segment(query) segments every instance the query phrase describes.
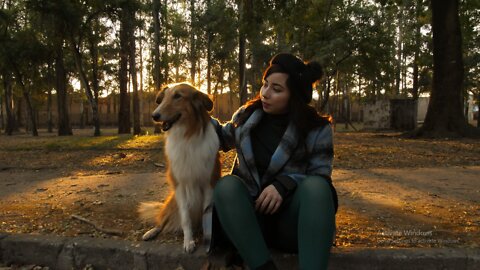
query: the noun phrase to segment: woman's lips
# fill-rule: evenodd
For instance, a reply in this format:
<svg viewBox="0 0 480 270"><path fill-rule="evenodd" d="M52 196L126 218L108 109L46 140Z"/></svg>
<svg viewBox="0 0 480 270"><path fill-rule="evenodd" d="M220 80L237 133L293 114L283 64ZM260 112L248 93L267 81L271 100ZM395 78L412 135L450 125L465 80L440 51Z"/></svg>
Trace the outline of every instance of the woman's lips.
<svg viewBox="0 0 480 270"><path fill-rule="evenodd" d="M262 106L265 108L269 108L271 105L267 103L263 102L262 101Z"/></svg>

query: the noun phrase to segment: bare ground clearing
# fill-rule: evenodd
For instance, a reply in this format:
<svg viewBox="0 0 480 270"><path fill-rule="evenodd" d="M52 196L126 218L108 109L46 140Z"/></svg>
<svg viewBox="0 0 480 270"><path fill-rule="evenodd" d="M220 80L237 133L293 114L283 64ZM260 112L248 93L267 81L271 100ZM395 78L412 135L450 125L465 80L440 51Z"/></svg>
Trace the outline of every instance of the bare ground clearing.
<svg viewBox="0 0 480 270"><path fill-rule="evenodd" d="M480 222L480 158L480 142L471 139L451 140L414 140L397 137L398 133L335 133L335 161L334 182L339 193L340 207L337 216L337 246L447 247L478 247ZM33 138L27 135L0 136L0 231L14 233L54 234L67 236L88 235L93 237L120 238L137 241L148 226L138 221L135 210L139 201L161 200L168 188L163 180L164 176L162 136L147 136L115 135L113 131L99 138L91 137L89 131L76 131L73 137L55 137L42 132L40 138ZM103 232L77 219L72 219L72 215L78 215L96 223L100 227L118 230L123 233L118 236ZM235 153L230 152L223 155L223 170L226 174ZM157 241L178 241L178 236L170 235Z"/></svg>

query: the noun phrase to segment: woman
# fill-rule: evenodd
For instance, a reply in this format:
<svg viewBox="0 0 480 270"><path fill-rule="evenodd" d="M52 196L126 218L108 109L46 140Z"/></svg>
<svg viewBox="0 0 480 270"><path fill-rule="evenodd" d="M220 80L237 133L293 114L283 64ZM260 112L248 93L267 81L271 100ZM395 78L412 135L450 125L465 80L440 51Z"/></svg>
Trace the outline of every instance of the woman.
<svg viewBox="0 0 480 270"><path fill-rule="evenodd" d="M214 191L214 203L216 214L223 230L250 269L276 269L271 257L268 247L275 247L290 252L298 252L300 269L326 269L335 228L335 215L338 203L336 193L331 181L333 153L332 130L328 119L319 116L314 108L308 105L312 98L312 84L322 77L322 67L316 62L305 63L293 55L282 53L273 57L263 76L263 85L258 96L239 109L233 116L231 121L222 126L214 120L224 152L236 147L237 155L231 175L224 176L217 184Z"/></svg>

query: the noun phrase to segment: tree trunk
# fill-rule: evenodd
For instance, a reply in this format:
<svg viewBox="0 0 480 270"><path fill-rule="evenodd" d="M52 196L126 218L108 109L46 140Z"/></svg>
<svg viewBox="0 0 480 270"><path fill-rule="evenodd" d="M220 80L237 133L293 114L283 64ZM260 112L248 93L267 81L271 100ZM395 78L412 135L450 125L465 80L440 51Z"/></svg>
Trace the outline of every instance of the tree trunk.
<svg viewBox="0 0 480 270"><path fill-rule="evenodd" d="M332 114L334 118L335 119L339 119L340 114L339 109L340 108L339 104L340 100L339 95L340 91L339 89L340 85L339 78L339 72L337 68L335 78L335 86L333 96L334 97L332 101L333 101L332 108ZM337 121L334 121L334 129L336 126Z"/></svg>
<svg viewBox="0 0 480 270"><path fill-rule="evenodd" d="M107 119L105 124L109 126L113 126L114 124L112 120L111 113L112 115L112 101L111 97L113 94L113 92L109 93L108 94L108 90L105 91L107 91L105 100L106 104L106 108L107 112L106 111Z"/></svg>
<svg viewBox="0 0 480 270"><path fill-rule="evenodd" d="M175 73L175 77L174 81L178 82L180 79L180 66L181 64L179 58L180 60L180 53L181 55L180 46L180 38L178 37L176 37L174 43L174 56L175 60L174 61Z"/></svg>
<svg viewBox="0 0 480 270"><path fill-rule="evenodd" d="M99 86L99 75L98 68L99 70L98 55L98 42L96 37L93 34L89 36L90 53L92 61L92 86L91 88L93 92L93 98L95 103L97 107L97 116L95 120L95 111L93 116L94 120L95 136L100 136L100 123L98 106ZM96 19L93 23L95 24L94 28L98 28Z"/></svg>
<svg viewBox="0 0 480 270"><path fill-rule="evenodd" d="M127 12L128 14L129 52L129 60L130 74L132 79L133 95L133 134L137 135L141 134L140 119L140 110L138 87L137 72L136 63L135 24L135 10L129 8Z"/></svg>
<svg viewBox="0 0 480 270"><path fill-rule="evenodd" d="M70 123L68 111L67 85L67 81L65 67L63 57L64 59L63 46L61 41L56 45L55 74L55 82L57 95L58 127L58 135L63 136L72 135L72 129Z"/></svg>
<svg viewBox="0 0 480 270"><path fill-rule="evenodd" d="M351 121L351 106L350 102L349 85L346 83L343 88L343 101L344 106L343 107L344 109L343 114L345 122L345 129L348 129L348 125Z"/></svg>
<svg viewBox="0 0 480 270"><path fill-rule="evenodd" d="M162 82L161 67L161 56L160 52L161 40L161 28L159 15L161 10L161 4L160 0L153 0L153 15L154 35L154 39L153 52L152 52L154 60L153 61L153 78L155 90L156 92L160 90ZM154 123L154 133L158 135L161 131L160 124Z"/></svg>
<svg viewBox="0 0 480 270"><path fill-rule="evenodd" d="M51 64L49 62L48 67L48 77L47 75L48 80L47 87L48 87L47 92L47 132L49 133L53 133L54 124L53 123L52 101L52 97L53 77L53 72ZM40 123L40 118L38 112L37 115L37 122Z"/></svg>
<svg viewBox="0 0 480 270"><path fill-rule="evenodd" d="M195 27L195 2L194 0L190 0L190 66L190 77L191 83L195 85L195 75L197 58L196 55L196 46L195 33L194 29Z"/></svg>
<svg viewBox="0 0 480 270"><path fill-rule="evenodd" d="M169 35L168 20L168 12L167 8L168 6L168 2L169 1L165 0L164 1L162 8L162 23L164 32L163 37L163 42L164 40L163 47L166 49L163 51L162 58L162 65L164 69L163 77L162 79L162 83L168 84L170 82L169 75L170 71L169 66L170 60L169 62L168 47L168 39Z"/></svg>
<svg viewBox="0 0 480 270"><path fill-rule="evenodd" d="M245 64L246 60L246 46L245 23L245 15L244 17L245 10L245 6L244 1L239 1L238 7L239 13L239 56L238 54L239 60L239 86L240 88L239 93L240 105L246 104L247 98L247 90L245 74L246 68Z"/></svg>
<svg viewBox="0 0 480 270"><path fill-rule="evenodd" d="M53 132L53 128L52 109L52 90L49 86L47 96L47 127L48 133L52 133Z"/></svg>
<svg viewBox="0 0 480 270"><path fill-rule="evenodd" d="M402 1L399 5L399 10L397 20L398 18L398 27L399 31L397 40L396 57L395 79L395 96L399 95L400 94L401 86L400 88L401 82L402 60L403 51L402 46L403 48L403 31L404 25L403 27L404 21L404 1Z"/></svg>
<svg viewBox="0 0 480 270"><path fill-rule="evenodd" d="M428 137L453 137L462 136L479 135L479 131L468 125L463 113L463 85L464 69L462 57L461 32L459 19L458 0L435 1L431 0L430 4L432 15L433 49L433 86L427 113L424 124L420 129L416 131L416 135Z"/></svg>
<svg viewBox="0 0 480 270"><path fill-rule="evenodd" d="M112 95L113 107L113 113L116 114L118 113L117 105L117 101L118 101L117 97L114 93L114 95Z"/></svg>
<svg viewBox="0 0 480 270"><path fill-rule="evenodd" d="M211 53L212 35L211 33L207 33L208 37L207 38L207 92L210 96L211 92L211 69L212 61Z"/></svg>
<svg viewBox="0 0 480 270"><path fill-rule="evenodd" d="M480 111L477 111L477 128L480 128ZM478 92L477 97L477 105L479 109L480 107L480 92Z"/></svg>
<svg viewBox="0 0 480 270"><path fill-rule="evenodd" d="M4 75L3 73L3 80L5 99L4 97L5 102L6 120L6 124L5 133L11 137L12 133L18 129L17 126L15 117L15 113L13 107L13 101L12 90L11 79L10 75L5 73Z"/></svg>
<svg viewBox="0 0 480 270"><path fill-rule="evenodd" d="M234 72L233 71L229 69L228 74L228 86L230 91L229 92L229 97L228 104L227 108L230 108L227 110L223 110L227 112L227 118L230 117L231 117L231 113L237 109L233 107L233 99L235 95L236 92L232 89L234 89L234 80L232 72Z"/></svg>
<svg viewBox="0 0 480 270"><path fill-rule="evenodd" d="M85 127L85 115L84 106L84 102L82 99L79 104L79 112L80 116L79 123L80 123L79 125L80 129L84 129Z"/></svg>
<svg viewBox="0 0 480 270"><path fill-rule="evenodd" d="M246 63L246 42L245 35L241 32L239 39L239 83L240 89L239 93L240 103L242 105L246 103L248 98L247 95L246 70L245 61Z"/></svg>
<svg viewBox="0 0 480 270"><path fill-rule="evenodd" d="M419 21L420 17L421 5L421 0L416 0L415 3L415 29L414 38L415 46L414 50L413 69L413 73L412 75L413 79L412 92L412 97L415 101L418 100L419 94L419 58L420 51L421 45L421 25Z"/></svg>
<svg viewBox="0 0 480 270"><path fill-rule="evenodd" d="M31 131L33 136L38 136L38 132L36 123L35 119L35 115L31 101L31 97L29 92L25 85L24 85L22 81L21 86L24 98L26 102L26 106L28 115L29 120L30 118Z"/></svg>
<svg viewBox="0 0 480 270"><path fill-rule="evenodd" d="M76 67L79 74L81 84L85 90L86 95L91 107L92 111L92 115L94 127L94 136L100 136L100 126L97 99L98 101L98 93L96 94L93 92L88 80L86 73L83 67L81 54L72 37L72 39L70 43L72 50Z"/></svg>
<svg viewBox="0 0 480 270"><path fill-rule="evenodd" d="M220 86L220 94L224 93L223 92L223 85L224 71L224 67L227 65L223 62L225 62L225 59L221 59L219 64L220 66L220 70L218 74L218 76L216 80L215 89L214 88L215 98L217 94L218 96L218 90Z"/></svg>
<svg viewBox="0 0 480 270"><path fill-rule="evenodd" d="M331 106L329 104L330 97L331 81L331 76L329 75L327 75L325 79L324 91L323 92L322 102L320 108L320 112L322 112L328 114L332 114L331 110Z"/></svg>
<svg viewBox="0 0 480 270"><path fill-rule="evenodd" d="M22 110L23 112L23 100L20 98L18 98L16 102L14 101L12 102L17 105L16 106L15 108L16 110L16 117L15 117L17 122L16 123L16 127L18 128L22 126L23 121L22 114L23 116ZM13 96L12 95L12 100L14 100L13 98Z"/></svg>
<svg viewBox="0 0 480 270"><path fill-rule="evenodd" d="M29 134L27 133L29 133L31 129L30 125L31 126L30 114L27 108L25 106L23 115L25 116L24 120L25 126L24 124L25 129L25 133Z"/></svg>
<svg viewBox="0 0 480 270"><path fill-rule="evenodd" d="M129 50L128 46L129 40L128 25L128 21L127 11L122 8L121 17L120 42L120 58L119 79L120 97L118 119L118 134L126 134L130 133L131 129L130 114L130 99L128 91L128 60Z"/></svg>
<svg viewBox="0 0 480 270"><path fill-rule="evenodd" d="M4 115L4 113L3 106L1 105L3 102L2 96L0 94L0 119L1 123L0 128L2 130L4 130L6 126Z"/></svg>
<svg viewBox="0 0 480 270"><path fill-rule="evenodd" d="M159 91L161 86L161 74L160 67L161 69L160 53L161 39L160 20L159 16L160 12L160 4L161 6L160 0L153 0L153 20L154 38L154 42L152 51L153 57L153 80L155 88L154 91Z"/></svg>
<svg viewBox="0 0 480 270"><path fill-rule="evenodd" d="M143 46L142 42L143 38L143 31L144 30L140 29L139 46L139 86L138 90L139 108L139 121L140 125L145 125L143 109L144 107L144 101L143 94L144 90L143 71L144 66L143 57ZM142 21L145 18L141 18Z"/></svg>
<svg viewBox="0 0 480 270"><path fill-rule="evenodd" d="M24 99L25 99L27 112L29 120L30 120L32 135L34 136L38 136L38 132L35 119L35 115L33 110L33 106L32 106L30 93L23 81L23 77L17 67L13 67L14 70L17 82L20 86L22 90ZM26 127L28 127L27 123L26 122Z"/></svg>

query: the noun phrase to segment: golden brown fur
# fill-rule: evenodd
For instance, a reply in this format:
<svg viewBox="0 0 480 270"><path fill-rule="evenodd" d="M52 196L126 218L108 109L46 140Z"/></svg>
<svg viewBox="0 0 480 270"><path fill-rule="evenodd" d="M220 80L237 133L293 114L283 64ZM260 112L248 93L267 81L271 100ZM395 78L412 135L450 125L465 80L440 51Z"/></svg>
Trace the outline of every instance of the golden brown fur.
<svg viewBox="0 0 480 270"><path fill-rule="evenodd" d="M140 216L145 220L155 222L156 226L144 235L144 240L149 240L160 232L171 232L183 230L184 236L184 247L187 252L191 252L195 245L191 236L192 232L200 228L203 212L210 203L213 187L220 176L220 164L218 150L219 144L218 137L210 121L210 117L208 113L213 107L213 103L206 95L187 84L178 84L165 89L158 94L157 101L159 105L152 115L154 120L162 122L163 130L168 131L165 148L168 163L167 180L171 188L171 192L163 204L155 202L142 203L139 209Z"/></svg>

